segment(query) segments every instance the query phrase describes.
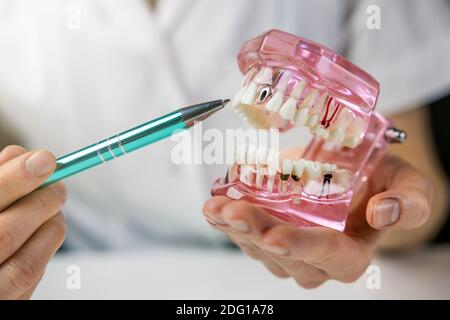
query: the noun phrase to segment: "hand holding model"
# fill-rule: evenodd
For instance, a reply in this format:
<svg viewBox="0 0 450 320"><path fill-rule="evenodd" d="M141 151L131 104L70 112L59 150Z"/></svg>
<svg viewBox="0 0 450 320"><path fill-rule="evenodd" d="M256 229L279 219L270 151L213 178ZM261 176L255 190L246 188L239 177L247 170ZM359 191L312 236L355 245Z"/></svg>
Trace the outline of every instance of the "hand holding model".
<svg viewBox="0 0 450 320"><path fill-rule="evenodd" d="M275 275L281 277L292 277L301 287L314 288L330 279L346 282L353 282L361 276L368 266L376 249L384 236L391 231L417 228L427 221L431 211L432 191L430 183L422 174L400 159L387 155L376 169L378 179L370 179L367 187L354 197L347 222L345 231L341 232L325 227L311 227L301 228L270 215L263 209L244 201L236 201L224 196L215 196L204 204L203 212L208 222L218 230L222 231L248 255L260 261Z"/></svg>
<svg viewBox="0 0 450 320"><path fill-rule="evenodd" d="M212 188L213 198L205 203L203 211L208 222L225 233L246 253L264 263L275 275L294 278L300 286L314 288L329 279L351 282L357 279L367 268L386 231L416 228L425 223L431 212L431 184L424 176L402 160L386 153L389 143L402 143L406 138L406 133L393 127L393 123L374 111L380 86L373 77L333 51L317 43L277 30L271 30L245 43L238 55L239 67L245 77L241 88L233 101L234 110L251 125L260 129L276 128L283 132L293 127L306 127L314 137L304 151L299 147L281 156L277 149L269 149L265 146L240 144L236 148L235 160L224 177L217 179Z"/></svg>
<svg viewBox="0 0 450 320"><path fill-rule="evenodd" d="M30 297L43 274L48 262L62 244L65 237L65 225L64 218L60 211L66 199L67 193L63 183L57 183L49 187L36 190L50 175L56 168L55 158L50 152L41 150L28 152L20 146L7 146L0 154L0 299L26 299Z"/></svg>

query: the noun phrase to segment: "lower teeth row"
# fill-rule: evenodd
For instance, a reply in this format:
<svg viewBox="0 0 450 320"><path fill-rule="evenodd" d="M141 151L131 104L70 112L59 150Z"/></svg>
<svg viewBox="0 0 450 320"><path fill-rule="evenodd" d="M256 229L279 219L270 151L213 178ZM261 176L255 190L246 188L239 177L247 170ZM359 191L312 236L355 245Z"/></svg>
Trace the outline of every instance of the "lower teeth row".
<svg viewBox="0 0 450 320"><path fill-rule="evenodd" d="M302 191L319 196L327 196L333 193L341 193L348 189L350 185L350 176L348 171L343 169L337 169L335 165L323 164L301 159L296 162L305 165L302 172L296 171L292 165L292 171L287 171L286 162L292 161L287 158L282 166L281 171L276 171L267 166L243 165L234 164L229 168L228 179L230 182L239 181L247 186L254 187L272 193L298 193Z"/></svg>

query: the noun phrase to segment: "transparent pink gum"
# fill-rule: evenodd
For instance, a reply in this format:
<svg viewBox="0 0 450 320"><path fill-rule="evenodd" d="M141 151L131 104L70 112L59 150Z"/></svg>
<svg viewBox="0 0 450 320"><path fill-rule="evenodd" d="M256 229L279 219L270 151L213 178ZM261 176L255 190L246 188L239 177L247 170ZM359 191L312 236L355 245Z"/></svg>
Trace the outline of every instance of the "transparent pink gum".
<svg viewBox="0 0 450 320"><path fill-rule="evenodd" d="M230 178L229 174L224 178L216 179L212 189L212 195L225 195L231 198L246 200L265 209L270 213L282 219L303 227L308 226L324 226L344 231L349 207L353 196L370 175L387 150L388 143L384 133L393 125L377 113L373 112L379 92L379 84L375 79L353 64L324 46L278 30L272 30L244 44L238 56L239 67L244 75L250 74L249 78L245 80L244 85L252 81L260 69L264 67L274 70L288 70L292 77L288 85L285 99L299 80L305 80L309 90L315 89L325 92L344 108L348 108L352 112L354 119L358 118L364 125L358 145L354 148L344 147L314 136L301 158L309 160L336 164L338 168L348 170L350 181L345 184L345 188L330 185L331 190L340 190L323 195L302 182L297 182L290 177L284 184L283 191L280 185L280 177L276 179L272 193L264 185L259 189L253 184L247 184L240 181L239 176ZM292 126L288 121L284 121L276 114L270 114L264 110L264 105L256 103L256 107L260 109L273 126L285 131ZM328 122L327 127L334 126ZM272 86L276 90L276 82ZM238 171L241 167L235 166Z"/></svg>

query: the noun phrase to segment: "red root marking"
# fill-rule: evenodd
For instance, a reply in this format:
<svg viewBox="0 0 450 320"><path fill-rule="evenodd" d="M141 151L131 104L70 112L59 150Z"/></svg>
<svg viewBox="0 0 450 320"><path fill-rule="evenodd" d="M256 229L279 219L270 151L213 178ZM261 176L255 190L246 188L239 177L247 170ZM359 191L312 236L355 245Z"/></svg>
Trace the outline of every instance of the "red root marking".
<svg viewBox="0 0 450 320"><path fill-rule="evenodd" d="M337 113L340 108L340 104L337 105L334 110L330 118L328 120L328 116L330 109L331 103L333 99L332 97L329 97L327 101L327 103L325 113L323 118L320 123L321 123L322 126L327 129L328 128L335 117Z"/></svg>

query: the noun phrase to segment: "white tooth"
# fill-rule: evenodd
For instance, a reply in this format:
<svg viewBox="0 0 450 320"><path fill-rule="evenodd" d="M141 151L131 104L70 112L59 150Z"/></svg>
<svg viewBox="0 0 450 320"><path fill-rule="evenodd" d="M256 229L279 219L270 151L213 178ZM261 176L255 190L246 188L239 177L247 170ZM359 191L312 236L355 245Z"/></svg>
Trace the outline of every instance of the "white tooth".
<svg viewBox="0 0 450 320"><path fill-rule="evenodd" d="M329 173L333 173L337 171L337 166L334 164L326 163L322 165L322 171L325 172Z"/></svg>
<svg viewBox="0 0 450 320"><path fill-rule="evenodd" d="M343 140L342 145L346 147L354 148L359 145L359 144L361 140L359 136L355 136L351 137L347 137Z"/></svg>
<svg viewBox="0 0 450 320"><path fill-rule="evenodd" d="M240 180L241 182L246 184L246 182L247 170L245 165L241 165L240 168Z"/></svg>
<svg viewBox="0 0 450 320"><path fill-rule="evenodd" d="M321 126L317 126L317 125L310 129L311 134L312 134L320 138L327 139L329 136L329 131Z"/></svg>
<svg viewBox="0 0 450 320"><path fill-rule="evenodd" d="M340 169L336 171L335 175L338 182L344 189L345 190L347 190L350 186L352 182L351 180L351 176L350 176L348 171L344 169Z"/></svg>
<svg viewBox="0 0 450 320"><path fill-rule="evenodd" d="M280 91L277 91L269 101L266 105L266 110L274 112L278 112L282 105L283 101L284 93Z"/></svg>
<svg viewBox="0 0 450 320"><path fill-rule="evenodd" d="M235 108L234 107L235 112L251 125L257 128L267 128L268 123L263 112L262 112L255 107L241 104L241 105Z"/></svg>
<svg viewBox="0 0 450 320"><path fill-rule="evenodd" d="M342 143L345 137L345 130L342 128L334 128L336 129L332 129L330 134L329 139L330 141L334 141L340 143Z"/></svg>
<svg viewBox="0 0 450 320"><path fill-rule="evenodd" d="M364 129L364 121L362 118L358 117L356 117L350 124L348 127L347 132L348 133L351 135L360 136L362 133Z"/></svg>
<svg viewBox="0 0 450 320"><path fill-rule="evenodd" d="M243 86L238 92L235 96L232 102L232 107L236 108L237 107L241 104L241 100L244 93L247 88L247 86Z"/></svg>
<svg viewBox="0 0 450 320"><path fill-rule="evenodd" d="M305 107L303 107L298 110L294 118L293 123L297 126L305 126L306 122L308 118L309 109Z"/></svg>
<svg viewBox="0 0 450 320"><path fill-rule="evenodd" d="M251 78L256 71L256 68L251 68L253 69L250 69L244 77L242 81L242 82L241 86L245 86L247 83Z"/></svg>
<svg viewBox="0 0 450 320"><path fill-rule="evenodd" d="M283 105L280 110L279 113L280 117L286 120L293 120L293 118L294 118L297 106L297 99L292 97L290 97Z"/></svg>
<svg viewBox="0 0 450 320"><path fill-rule="evenodd" d="M290 72L286 71L286 75L281 79L277 86L277 91L279 91L283 93L284 94L288 86L288 84L291 78L291 76Z"/></svg>
<svg viewBox="0 0 450 320"><path fill-rule="evenodd" d="M343 141L342 143L343 145L351 148L355 148L361 141L361 136L363 132L364 126L364 122L362 118L357 117L350 123L348 127L346 132L347 136Z"/></svg>
<svg viewBox="0 0 450 320"><path fill-rule="evenodd" d="M244 93L243 93L241 101L243 104L250 105L254 104L256 99L257 91L257 86L256 82L251 82L247 87Z"/></svg>
<svg viewBox="0 0 450 320"><path fill-rule="evenodd" d="M305 161L305 172L307 176L308 179L314 179L319 177L321 173L321 164L318 162L309 161Z"/></svg>
<svg viewBox="0 0 450 320"><path fill-rule="evenodd" d="M302 107L307 107L305 108L311 109L313 106L317 98L318 92L318 90L317 89L313 89L304 100L301 106Z"/></svg>
<svg viewBox="0 0 450 320"><path fill-rule="evenodd" d="M287 181L292 172L293 166L293 161L290 159L284 159L282 162L281 171L281 175L280 179L281 179L279 187L279 191L283 193L287 192L288 188Z"/></svg>
<svg viewBox="0 0 450 320"><path fill-rule="evenodd" d="M237 114L241 116L243 116L245 114L240 104L239 104L233 108L233 111Z"/></svg>
<svg viewBox="0 0 450 320"><path fill-rule="evenodd" d="M273 78L273 74L272 69L267 67L263 67L256 76L255 79L256 82L262 84L271 84L272 78Z"/></svg>
<svg viewBox="0 0 450 320"><path fill-rule="evenodd" d="M277 89L273 96L266 105L266 108L268 111L277 112L279 111L283 103L284 95L288 85L288 83L291 78L290 74L287 74L287 75L283 77L277 86Z"/></svg>
<svg viewBox="0 0 450 320"><path fill-rule="evenodd" d="M319 116L316 114L310 114L308 117L308 118L305 124L308 127L314 127L318 121L319 120Z"/></svg>
<svg viewBox="0 0 450 320"><path fill-rule="evenodd" d="M328 97L328 94L325 92L317 99L312 108L312 111L313 109L315 113L320 113L324 111L325 107L325 103Z"/></svg>
<svg viewBox="0 0 450 320"><path fill-rule="evenodd" d="M309 94L303 101L292 122L297 126L304 126L313 127L318 120L318 114L316 119L315 113L309 116L309 112L314 105L317 98L318 93L318 89L313 89ZM326 96L325 92L319 100Z"/></svg>
<svg viewBox="0 0 450 320"><path fill-rule="evenodd" d="M352 112L346 108L344 108L340 110L338 118L337 118L335 123L333 126L333 128L340 128L345 130L350 123L352 122L353 116Z"/></svg>
<svg viewBox="0 0 450 320"><path fill-rule="evenodd" d="M302 80L300 80L295 86L292 90L290 94L290 96L296 99L299 99L301 96L303 92L306 85L306 82Z"/></svg>
<svg viewBox="0 0 450 320"><path fill-rule="evenodd" d="M284 159L282 163L281 173L284 175L290 175L292 171L293 167L293 161L290 159Z"/></svg>
<svg viewBox="0 0 450 320"><path fill-rule="evenodd" d="M256 161L257 149L254 145L250 145L247 150L247 159L246 163L249 164L256 164Z"/></svg>
<svg viewBox="0 0 450 320"><path fill-rule="evenodd" d="M237 164L237 151L235 147L234 150L232 150L228 151L226 155L226 159L227 163L231 166L235 164Z"/></svg>
<svg viewBox="0 0 450 320"><path fill-rule="evenodd" d="M275 175L270 175L268 176L267 187L269 192L271 193L273 192L273 188L275 180Z"/></svg>
<svg viewBox="0 0 450 320"><path fill-rule="evenodd" d="M242 144L237 146L236 162L241 165L245 164L246 160L246 154L247 148L245 144Z"/></svg>
<svg viewBox="0 0 450 320"><path fill-rule="evenodd" d="M263 181L264 177L267 173L267 171L265 167L258 167L257 169L256 180L256 184L257 188L261 188L262 186Z"/></svg>
<svg viewBox="0 0 450 320"><path fill-rule="evenodd" d="M230 166L228 172L228 181L231 182L235 182L237 180L238 176L238 166L235 164L231 165Z"/></svg>
<svg viewBox="0 0 450 320"><path fill-rule="evenodd" d="M246 180L248 184L248 185L252 186L251 185L253 182L253 173L257 172L256 171L254 167L253 166L249 166L247 173L247 177Z"/></svg>
<svg viewBox="0 0 450 320"><path fill-rule="evenodd" d="M252 174L253 172L252 167L246 165L242 165L240 168L240 181L245 184L251 186L252 180Z"/></svg>
<svg viewBox="0 0 450 320"><path fill-rule="evenodd" d="M293 164L293 166L292 175L300 179L303 174L304 168L304 161L302 158L301 160L295 161Z"/></svg>
<svg viewBox="0 0 450 320"><path fill-rule="evenodd" d="M258 148L257 153L257 164L262 165L267 165L267 155L268 151L266 147L262 146Z"/></svg>
<svg viewBox="0 0 450 320"><path fill-rule="evenodd" d="M268 153L267 159L268 167L268 174L271 175L275 175L277 171L279 171L280 164L279 157L279 152L276 151L272 149L270 149Z"/></svg>

